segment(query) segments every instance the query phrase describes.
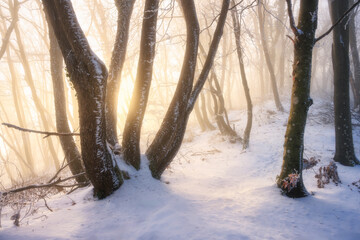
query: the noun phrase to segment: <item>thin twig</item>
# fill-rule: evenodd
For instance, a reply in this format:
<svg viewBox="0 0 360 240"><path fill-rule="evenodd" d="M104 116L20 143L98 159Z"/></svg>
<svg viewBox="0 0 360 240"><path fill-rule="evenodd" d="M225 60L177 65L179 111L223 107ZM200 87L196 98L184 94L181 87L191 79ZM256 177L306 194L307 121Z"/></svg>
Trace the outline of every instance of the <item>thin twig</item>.
<svg viewBox="0 0 360 240"><path fill-rule="evenodd" d="M336 24L334 24L323 34L317 38L316 37L315 43L316 43L326 36L341 22L355 7L360 4L360 0L359 0L349 8L335 23Z"/></svg>
<svg viewBox="0 0 360 240"><path fill-rule="evenodd" d="M216 15L208 26L201 30L200 29L200 34L207 29L208 29L213 25L216 20L220 15L220 13ZM229 11L233 10L236 6L240 5L244 0L241 0L241 1L237 3L233 6L228 9L228 11ZM250 5L245 6L243 10L242 11L242 12L247 9L253 6L253 4L258 0L254 0L254 1L249 4Z"/></svg>
<svg viewBox="0 0 360 240"><path fill-rule="evenodd" d="M71 187L76 185L64 185L64 186L58 184L69 180L85 174L84 172L83 172L64 179L62 179L60 178L53 182L45 184L39 184L31 185L15 189L7 191L8 192L2 192L2 196L5 196L11 193L15 193L31 189L38 188L45 188L54 186L63 187ZM77 185L82 185L85 183L79 183Z"/></svg>
<svg viewBox="0 0 360 240"><path fill-rule="evenodd" d="M58 175L61 171L71 164L73 161L71 161L69 162L60 168L57 172L47 183L51 183Z"/></svg>
<svg viewBox="0 0 360 240"><path fill-rule="evenodd" d="M80 136L80 134L78 133L63 133L53 132L41 131L28 129L24 128L8 123L3 123L1 124L10 128L13 128L20 131L35 133L43 134L47 135L43 138L45 138L52 135L59 136Z"/></svg>
<svg viewBox="0 0 360 240"><path fill-rule="evenodd" d="M49 211L53 212L53 210L49 207L45 198L46 197L42 198L44 201L44 203L46 207Z"/></svg>

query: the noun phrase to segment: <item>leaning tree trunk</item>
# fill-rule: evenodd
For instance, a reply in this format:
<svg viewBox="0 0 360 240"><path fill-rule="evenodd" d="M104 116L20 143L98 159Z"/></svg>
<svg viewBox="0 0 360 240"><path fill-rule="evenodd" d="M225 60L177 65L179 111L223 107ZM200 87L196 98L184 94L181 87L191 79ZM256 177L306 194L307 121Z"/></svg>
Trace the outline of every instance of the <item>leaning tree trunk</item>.
<svg viewBox="0 0 360 240"><path fill-rule="evenodd" d="M180 0L181 3L187 30L187 37L185 54L182 68L177 87L173 98L160 128L151 144L147 150L146 155L150 163L149 167L154 178L160 179L161 175L172 160L173 159L167 157L175 144L179 144L182 140L181 136L177 136L177 132L181 131L179 127L183 126L188 99L191 93L195 71L199 38L199 26L195 6L193 1ZM180 139L176 139L176 137L180 137Z"/></svg>
<svg viewBox="0 0 360 240"><path fill-rule="evenodd" d="M233 0L231 5L235 8L234 9L231 13L233 22L234 29L234 33L236 44L238 59L239 61L241 74L242 82L247 103L247 123L246 127L244 131L243 142L243 148L245 149L248 147L249 143L250 135L252 124L252 103L246 75L245 70L243 59L243 55L241 43L241 23L238 17L237 12L237 11L234 0Z"/></svg>
<svg viewBox="0 0 360 240"><path fill-rule="evenodd" d="M116 151L120 151L120 147L118 143L117 132L117 119L118 97L120 87L121 79L121 73L124 65L129 33L130 20L135 0L114 0L118 11L117 30L114 47L111 59L109 70L109 74L107 82L106 107L106 130L107 140L113 147Z"/></svg>
<svg viewBox="0 0 360 240"><path fill-rule="evenodd" d="M194 87L192 86L194 77L199 38L199 28L195 8L193 1L189 1L181 0L187 28L187 43L183 66L180 76L179 82L174 96L160 128L146 154L150 162L149 166L153 177L159 179L166 168L171 162L180 148L185 132L189 116L194 107L197 98L201 90L205 83L213 63L222 34L229 6L229 0L223 0L222 7L218 22L204 66Z"/></svg>
<svg viewBox="0 0 360 240"><path fill-rule="evenodd" d="M283 160L281 172L277 179L277 185L284 191L287 196L296 198L308 196L308 194L303 182L302 172L303 168L304 133L305 129L308 110L312 103L310 96L311 70L312 56L312 52L315 41L315 34L317 26L317 22L318 0L301 0L298 22L297 28L292 20L291 0L287 0L291 26L295 35L294 46L293 83L291 101L291 105L285 137Z"/></svg>
<svg viewBox="0 0 360 240"><path fill-rule="evenodd" d="M359 107L358 111L360 112L360 60L357 45L356 27L355 20L355 13L354 13L350 15L349 28L349 36L351 51L354 69L354 82L353 86L354 98L354 108L355 108ZM350 5L354 5L354 0L350 0Z"/></svg>
<svg viewBox="0 0 360 240"><path fill-rule="evenodd" d="M78 22L70 0L61 0L57 1L43 0L43 5L53 29L64 58L69 76L77 93L79 108L81 149L82 157L87 175L94 187L94 195L101 199L109 195L121 186L123 180L120 172L116 172L114 167L115 163L109 150L106 144L105 102L107 71L105 66L101 60L93 53L81 28Z"/></svg>
<svg viewBox="0 0 360 240"><path fill-rule="evenodd" d="M346 166L352 166L360 164L355 155L353 142L350 107L349 86L349 71L350 67L349 58L349 28L347 24L348 20L347 16L343 21L334 28L333 34L332 58L334 74L334 94L335 128L335 136L336 148L334 160ZM349 0L333 0L329 2L331 19L333 24L343 15L348 8L349 4Z"/></svg>
<svg viewBox="0 0 360 240"><path fill-rule="evenodd" d="M142 122L145 114L152 78L153 64L155 56L157 15L158 15L159 0L147 0L145 4L141 38L140 47L140 53L136 79L132 97L124 129L122 143L124 160L138 170L140 167L140 137Z"/></svg>
<svg viewBox="0 0 360 240"><path fill-rule="evenodd" d="M60 49L53 31L50 24L49 24L50 50L50 56L51 72L53 87L55 109L56 121L57 132L64 133L71 133L70 128L68 123L66 106L66 102L63 79L63 60ZM76 175L84 172L81 155L72 136L59 136L60 141L66 160L73 175ZM79 183L88 181L87 180L85 175L81 175L75 178Z"/></svg>
<svg viewBox="0 0 360 240"><path fill-rule="evenodd" d="M261 38L261 43L263 50L266 62L270 75L271 85L273 93L276 106L278 111L284 111L283 107L280 101L277 85L276 78L274 70L269 53L268 43L266 38L264 26L265 20L264 18L262 9L261 4L258 4L258 19Z"/></svg>

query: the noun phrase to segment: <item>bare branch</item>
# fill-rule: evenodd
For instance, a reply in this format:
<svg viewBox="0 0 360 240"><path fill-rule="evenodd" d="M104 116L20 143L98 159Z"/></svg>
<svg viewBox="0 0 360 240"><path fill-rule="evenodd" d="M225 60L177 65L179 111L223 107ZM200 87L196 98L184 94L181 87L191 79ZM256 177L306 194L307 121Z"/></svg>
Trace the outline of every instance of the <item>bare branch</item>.
<svg viewBox="0 0 360 240"><path fill-rule="evenodd" d="M80 176L85 175L85 173L83 172L64 179L59 178L55 181L50 183L43 184L39 184L29 185L27 186L14 189L5 192L1 192L1 194L0 196L5 196L11 193L15 193L31 189L40 188L46 188L55 186L56 187L62 187L62 188L66 187L83 186L88 184L86 183L78 183L70 185L58 185L61 183L66 181Z"/></svg>
<svg viewBox="0 0 360 240"><path fill-rule="evenodd" d="M296 27L293 13L292 8L292 4L291 0L286 0L288 8L288 12L290 24L291 29L295 35L296 36L300 35L299 34L298 28Z"/></svg>
<svg viewBox="0 0 360 240"><path fill-rule="evenodd" d="M41 131L28 129L17 126L12 124L7 123L3 123L1 124L10 128L13 128L20 131L35 133L43 134L47 135L43 138L45 138L52 135L57 136L80 136L80 134L78 133L63 133L53 132Z"/></svg>
<svg viewBox="0 0 360 240"><path fill-rule="evenodd" d="M335 23L323 34L317 38L315 39L315 43L316 43L329 34L346 16L347 18L347 16L356 6L360 4L360 0L359 0L351 6Z"/></svg>

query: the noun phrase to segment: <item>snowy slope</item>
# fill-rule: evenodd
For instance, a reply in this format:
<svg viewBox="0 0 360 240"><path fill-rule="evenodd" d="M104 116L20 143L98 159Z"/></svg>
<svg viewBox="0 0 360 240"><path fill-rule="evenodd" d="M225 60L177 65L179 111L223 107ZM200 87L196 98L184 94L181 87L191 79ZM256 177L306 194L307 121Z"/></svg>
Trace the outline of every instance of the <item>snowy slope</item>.
<svg viewBox="0 0 360 240"><path fill-rule="evenodd" d="M317 166L304 172L305 185L314 195L301 199L290 199L281 195L279 190L275 185L275 178L280 171L285 128L288 113L273 113L274 106L271 102L255 109L253 129L249 149L244 151L239 143L231 144L216 131L203 133L196 129L189 129L181 150L169 169L165 173L162 181L153 180L145 166L139 172L131 171L132 177L116 193L102 201L93 200L90 188L79 190L68 196L56 196L47 202L54 212L42 207L33 215L23 220L20 227L15 227L9 219L11 212L8 208L2 218L1 240L10 239L122 239L126 240L137 239L149 240L166 239L280 239L360 239L360 191L350 183L360 180L360 166L352 168L338 165L339 176L343 183L337 186L331 182L322 189L317 188L315 174L319 167L327 165L334 155L334 127L324 109L328 105L320 100L316 100L311 109L305 136L305 158L315 157L321 160ZM245 112L236 111L229 114L239 134L245 126ZM360 127L353 129L357 156L360 157Z"/></svg>

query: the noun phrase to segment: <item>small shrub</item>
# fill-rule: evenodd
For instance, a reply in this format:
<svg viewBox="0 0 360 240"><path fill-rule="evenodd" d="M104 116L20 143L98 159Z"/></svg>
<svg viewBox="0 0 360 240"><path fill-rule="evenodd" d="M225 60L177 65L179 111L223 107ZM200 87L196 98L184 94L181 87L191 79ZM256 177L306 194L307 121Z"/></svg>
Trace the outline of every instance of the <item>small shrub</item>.
<svg viewBox="0 0 360 240"><path fill-rule="evenodd" d="M303 168L307 170L308 169L312 168L317 165L320 161L320 159L316 159L315 157L311 157L308 161L308 159L303 159Z"/></svg>
<svg viewBox="0 0 360 240"><path fill-rule="evenodd" d="M325 185L330 183L330 179L331 180L335 183L336 187L341 181L338 175L337 168L337 167L334 161L331 161L328 166L320 167L319 170L319 174L318 172L315 176L316 179L317 177L317 184L318 188L324 188Z"/></svg>

